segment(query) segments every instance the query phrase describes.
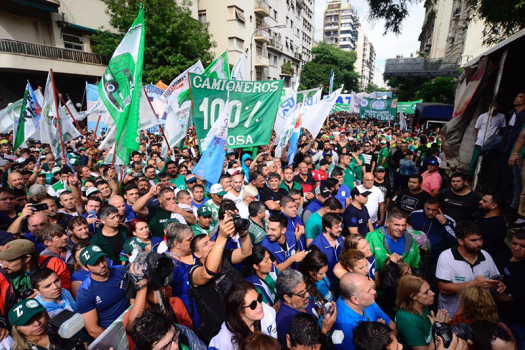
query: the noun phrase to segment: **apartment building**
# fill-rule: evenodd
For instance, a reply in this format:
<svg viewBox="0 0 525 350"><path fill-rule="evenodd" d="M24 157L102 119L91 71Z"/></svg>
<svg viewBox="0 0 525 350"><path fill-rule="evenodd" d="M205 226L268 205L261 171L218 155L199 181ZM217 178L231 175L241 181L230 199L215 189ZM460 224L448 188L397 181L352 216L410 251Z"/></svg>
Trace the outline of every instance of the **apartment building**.
<svg viewBox="0 0 525 350"><path fill-rule="evenodd" d="M22 96L25 84L28 79L34 86L44 86L48 70L52 68L56 75L56 84L59 89L64 90L68 87L67 93L81 99L86 80L94 82L104 73L108 58L92 53L89 35L101 27L109 28L109 16L105 14L106 7L101 0L2 0L0 8L0 108Z"/></svg>
<svg viewBox="0 0 525 350"><path fill-rule="evenodd" d="M214 50L215 57L228 50L230 64L234 64L241 55L247 52L249 75L254 80L260 80L285 79L285 86L289 86L297 80L300 68L304 62L311 60L311 53L313 42L313 16L314 0L235 0L226 2L222 0L198 0L198 20L209 24L209 30L218 46Z"/></svg>

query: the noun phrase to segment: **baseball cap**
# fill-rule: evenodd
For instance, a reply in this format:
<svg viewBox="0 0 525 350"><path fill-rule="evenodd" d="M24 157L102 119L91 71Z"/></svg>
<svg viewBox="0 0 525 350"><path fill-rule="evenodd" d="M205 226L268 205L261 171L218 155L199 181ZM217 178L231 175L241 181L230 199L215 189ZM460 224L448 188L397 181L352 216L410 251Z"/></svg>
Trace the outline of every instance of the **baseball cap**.
<svg viewBox="0 0 525 350"><path fill-rule="evenodd" d="M53 175L57 173L58 172L60 172L61 168L59 167L54 167L51 172Z"/></svg>
<svg viewBox="0 0 525 350"><path fill-rule="evenodd" d="M171 218L167 220L164 224L164 229L168 229L167 228L170 223L180 223L179 219Z"/></svg>
<svg viewBox="0 0 525 350"><path fill-rule="evenodd" d="M331 194L331 190L325 185L323 184L317 187L316 186L315 193L317 195L321 195L324 197L328 198Z"/></svg>
<svg viewBox="0 0 525 350"><path fill-rule="evenodd" d="M204 216L202 217L212 216L212 212L210 208L207 206L201 206L197 211L198 216Z"/></svg>
<svg viewBox="0 0 525 350"><path fill-rule="evenodd" d="M216 194L219 196L224 196L227 192L223 189L222 185L219 184L215 184L211 186L210 190L210 194Z"/></svg>
<svg viewBox="0 0 525 350"><path fill-rule="evenodd" d="M73 158L70 160L70 164L73 165L79 165L80 163L79 159L77 158Z"/></svg>
<svg viewBox="0 0 525 350"><path fill-rule="evenodd" d="M35 245L30 241L26 239L19 239L17 240L11 241L6 244L3 249L0 253L0 259L3 260L9 260L7 261L13 260L25 255L35 253Z"/></svg>
<svg viewBox="0 0 525 350"><path fill-rule="evenodd" d="M197 179L196 175L192 174L188 174L185 178L185 182L188 183L192 183L196 181L197 181Z"/></svg>
<svg viewBox="0 0 525 350"><path fill-rule="evenodd" d="M230 154L235 154L235 151L232 149L228 149L227 152L228 156Z"/></svg>
<svg viewBox="0 0 525 350"><path fill-rule="evenodd" d="M99 258L103 256L107 256L102 250L101 248L95 245L91 245L83 249L80 254L80 258L79 259L81 264L85 266L91 265L91 266L95 264Z"/></svg>
<svg viewBox="0 0 525 350"><path fill-rule="evenodd" d="M4 245L13 240L14 236L10 233L4 230L0 230L0 245Z"/></svg>
<svg viewBox="0 0 525 350"><path fill-rule="evenodd" d="M144 249L147 245L147 244L142 242L139 238L135 237L133 237L125 241L123 248L123 249L126 254L131 254L136 247L140 250Z"/></svg>
<svg viewBox="0 0 525 350"><path fill-rule="evenodd" d="M430 165L438 166L439 164L439 163L436 157L434 156L429 159L427 164Z"/></svg>
<svg viewBox="0 0 525 350"><path fill-rule="evenodd" d="M358 188L356 187L354 187L351 191L351 196L353 199L356 195L360 195L366 197L372 193L371 191L366 191L360 192Z"/></svg>
<svg viewBox="0 0 525 350"><path fill-rule="evenodd" d="M13 306L10 310L8 314L9 320L12 325L17 326L22 326L26 324L32 317L46 310L46 308L39 303L36 299L30 298L21 301Z"/></svg>
<svg viewBox="0 0 525 350"><path fill-rule="evenodd" d="M86 197L88 197L92 194L96 192L100 192L99 191L96 187L91 187L86 190Z"/></svg>
<svg viewBox="0 0 525 350"><path fill-rule="evenodd" d="M375 168L375 172L382 172L380 171L384 172L385 170L386 169L382 166L378 166Z"/></svg>
<svg viewBox="0 0 525 350"><path fill-rule="evenodd" d="M328 160L324 159L323 158L320 162L320 166L322 166L330 164L330 162Z"/></svg>

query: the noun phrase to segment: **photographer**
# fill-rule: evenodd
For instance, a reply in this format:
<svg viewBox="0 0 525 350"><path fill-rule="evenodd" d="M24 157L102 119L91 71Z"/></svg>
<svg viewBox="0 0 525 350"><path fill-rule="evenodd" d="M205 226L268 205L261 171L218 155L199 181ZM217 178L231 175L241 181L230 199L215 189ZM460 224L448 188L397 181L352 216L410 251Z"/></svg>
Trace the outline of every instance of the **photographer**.
<svg viewBox="0 0 525 350"><path fill-rule="evenodd" d="M252 252L252 243L247 230L238 231L230 213L226 211L224 219L220 222L219 233L214 243L207 234L195 236L191 242L191 248L193 255L200 261L189 271L189 284L196 301L201 321L201 337L208 343L219 331L224 318L217 305L222 302L229 288L236 282L243 280L242 275L231 265L243 262ZM241 247L233 250L225 249L228 238L238 233Z"/></svg>
<svg viewBox="0 0 525 350"><path fill-rule="evenodd" d="M9 312L9 319L12 325L12 329L11 333L14 340L13 350L26 350L30 349L43 350L56 348L51 343L47 327L50 317L45 308L35 299L27 299L18 303L11 308Z"/></svg>

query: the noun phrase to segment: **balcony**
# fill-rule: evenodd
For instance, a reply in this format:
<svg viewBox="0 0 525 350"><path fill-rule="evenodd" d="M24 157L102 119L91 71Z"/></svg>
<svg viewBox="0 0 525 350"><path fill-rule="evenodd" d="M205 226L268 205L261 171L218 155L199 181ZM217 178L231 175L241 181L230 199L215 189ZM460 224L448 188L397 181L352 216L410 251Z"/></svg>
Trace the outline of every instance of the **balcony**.
<svg viewBox="0 0 525 350"><path fill-rule="evenodd" d="M280 38L272 38L269 40L268 47L268 48L272 49L272 48L279 51L283 51L283 45Z"/></svg>
<svg viewBox="0 0 525 350"><path fill-rule="evenodd" d="M255 58L254 67L269 67L270 63L270 61L268 57L265 57L261 55L257 55Z"/></svg>
<svg viewBox="0 0 525 350"><path fill-rule="evenodd" d="M296 59L301 60L302 60L302 54L299 53L295 53L294 56Z"/></svg>
<svg viewBox="0 0 525 350"><path fill-rule="evenodd" d="M296 0L296 4L298 8L302 9L306 8L306 6L303 0Z"/></svg>
<svg viewBox="0 0 525 350"><path fill-rule="evenodd" d="M78 63L82 63L106 66L109 61L109 57L91 53L45 45L30 43L7 39L0 39L0 53L7 53L56 60L68 61Z"/></svg>
<svg viewBox="0 0 525 350"><path fill-rule="evenodd" d="M268 43L270 42L270 38L269 33L265 30L260 30L254 34L254 40L263 43Z"/></svg>
<svg viewBox="0 0 525 350"><path fill-rule="evenodd" d="M294 70L293 66L288 66L290 65L283 64L281 67L281 71L280 75L286 77L292 77L294 74Z"/></svg>
<svg viewBox="0 0 525 350"><path fill-rule="evenodd" d="M265 17L270 16L270 11L269 6L265 1L259 0L255 0L254 3L254 10L255 14L261 16L261 17Z"/></svg>

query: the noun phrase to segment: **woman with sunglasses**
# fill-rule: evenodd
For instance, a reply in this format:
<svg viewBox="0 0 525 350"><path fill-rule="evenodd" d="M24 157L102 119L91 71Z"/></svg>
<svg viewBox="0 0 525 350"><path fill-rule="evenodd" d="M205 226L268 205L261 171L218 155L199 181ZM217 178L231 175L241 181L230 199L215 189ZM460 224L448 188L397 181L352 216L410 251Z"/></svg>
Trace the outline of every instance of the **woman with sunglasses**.
<svg viewBox="0 0 525 350"><path fill-rule="evenodd" d="M252 283L245 281L241 281L233 285L226 296L223 303L223 312L225 320L222 325L219 333L211 340L209 349L232 350L238 350L241 342L251 334L256 331L260 331L264 334L277 338L276 313L274 309L265 303L263 303L263 297L257 291Z"/></svg>
<svg viewBox="0 0 525 350"><path fill-rule="evenodd" d="M245 276L248 275L245 279L253 284L258 292L263 296L263 301L269 305L274 306L278 300L276 289L276 282L277 278L280 273L276 266L272 263L269 252L264 247L257 245L252 248L252 254L245 262Z"/></svg>

